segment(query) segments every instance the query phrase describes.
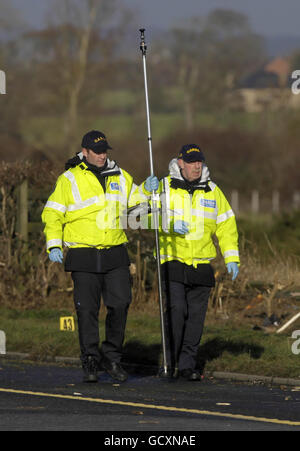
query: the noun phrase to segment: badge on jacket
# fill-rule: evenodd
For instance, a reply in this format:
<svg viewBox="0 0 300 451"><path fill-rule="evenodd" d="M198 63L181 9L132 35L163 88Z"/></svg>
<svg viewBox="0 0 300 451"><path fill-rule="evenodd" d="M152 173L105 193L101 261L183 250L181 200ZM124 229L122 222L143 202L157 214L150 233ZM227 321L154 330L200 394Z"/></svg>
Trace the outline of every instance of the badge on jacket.
<svg viewBox="0 0 300 451"><path fill-rule="evenodd" d="M211 208L216 208L216 200L212 200L206 199L201 198L200 201L200 205L204 207Z"/></svg>
<svg viewBox="0 0 300 451"><path fill-rule="evenodd" d="M116 190L121 191L121 189L120 185L116 182L111 182L110 185L111 190Z"/></svg>

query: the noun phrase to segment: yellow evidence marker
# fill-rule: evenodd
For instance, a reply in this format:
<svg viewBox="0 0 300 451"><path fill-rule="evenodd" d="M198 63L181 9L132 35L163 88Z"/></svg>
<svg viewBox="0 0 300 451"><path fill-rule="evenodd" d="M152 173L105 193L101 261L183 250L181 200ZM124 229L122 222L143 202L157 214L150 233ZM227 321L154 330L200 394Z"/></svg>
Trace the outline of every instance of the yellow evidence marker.
<svg viewBox="0 0 300 451"><path fill-rule="evenodd" d="M70 331L74 332L75 330L75 324L74 317L72 316L70 317L60 317L60 330L63 331Z"/></svg>

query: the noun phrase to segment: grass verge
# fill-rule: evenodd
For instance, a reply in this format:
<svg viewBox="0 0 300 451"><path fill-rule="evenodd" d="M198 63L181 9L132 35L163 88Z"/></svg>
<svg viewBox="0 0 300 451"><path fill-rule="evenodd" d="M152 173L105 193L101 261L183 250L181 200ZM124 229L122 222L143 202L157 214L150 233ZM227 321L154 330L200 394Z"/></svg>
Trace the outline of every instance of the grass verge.
<svg viewBox="0 0 300 451"><path fill-rule="evenodd" d="M282 335L270 334L260 330L253 330L248 326L216 324L207 321L198 356L198 366L207 371L225 371L266 376L300 378L300 355L293 354L292 349L293 340L286 334ZM49 356L79 357L79 350L77 332L77 322L75 332L59 331L59 320L61 316L74 316L74 311L41 310L29 311L22 311L0 308L0 329L6 333L7 341L7 352L20 352L29 353L34 359L44 359ZM161 358L160 333L159 317L143 313L131 312L128 317L124 354L124 360L129 363L136 364L143 364L159 366ZM100 315L100 334L102 340L104 333L104 311Z"/></svg>

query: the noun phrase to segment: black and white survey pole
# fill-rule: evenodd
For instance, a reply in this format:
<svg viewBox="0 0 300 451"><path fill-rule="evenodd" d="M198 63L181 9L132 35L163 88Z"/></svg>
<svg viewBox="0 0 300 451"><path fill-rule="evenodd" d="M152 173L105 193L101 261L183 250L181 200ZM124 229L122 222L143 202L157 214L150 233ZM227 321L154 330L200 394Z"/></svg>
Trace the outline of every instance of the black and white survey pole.
<svg viewBox="0 0 300 451"><path fill-rule="evenodd" d="M160 317L162 343L163 357L163 372L162 376L167 376L167 366L166 343L163 297L162 294L161 269L160 264L161 266L159 239L159 212L157 203L159 200L159 194L156 194L153 190L152 195L152 205L153 223L155 231L156 247L156 256L157 266L158 282ZM145 93L146 105L147 121L148 139L149 149L150 169L151 175L154 175L154 170L152 148L151 126L149 104L148 87L147 76L146 57L147 47L145 41L145 29L140 29L141 39L140 48L142 52L143 66L144 77Z"/></svg>

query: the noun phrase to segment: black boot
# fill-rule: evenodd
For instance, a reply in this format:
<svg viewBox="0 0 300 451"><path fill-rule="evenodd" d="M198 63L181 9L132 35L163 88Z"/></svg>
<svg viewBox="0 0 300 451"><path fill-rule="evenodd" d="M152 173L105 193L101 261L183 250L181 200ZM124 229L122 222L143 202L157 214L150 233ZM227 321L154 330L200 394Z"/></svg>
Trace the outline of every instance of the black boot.
<svg viewBox="0 0 300 451"><path fill-rule="evenodd" d="M202 379L201 375L197 370L193 369L185 369L181 371L180 372L180 376L187 380L188 381L201 381Z"/></svg>
<svg viewBox="0 0 300 451"><path fill-rule="evenodd" d="M97 360L92 356L88 356L82 359L82 366L84 374L83 382L90 383L94 383L98 382L98 376L99 364Z"/></svg>
<svg viewBox="0 0 300 451"><path fill-rule="evenodd" d="M120 382L124 382L127 380L128 376L127 372L125 371L119 363L111 361L105 358L102 359L101 364L102 367L106 372L108 374L115 380Z"/></svg>

